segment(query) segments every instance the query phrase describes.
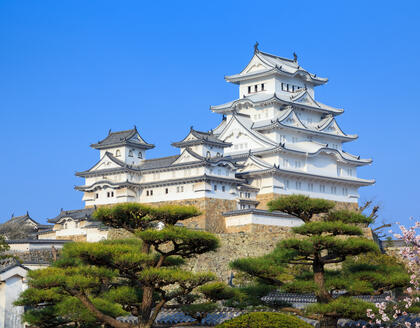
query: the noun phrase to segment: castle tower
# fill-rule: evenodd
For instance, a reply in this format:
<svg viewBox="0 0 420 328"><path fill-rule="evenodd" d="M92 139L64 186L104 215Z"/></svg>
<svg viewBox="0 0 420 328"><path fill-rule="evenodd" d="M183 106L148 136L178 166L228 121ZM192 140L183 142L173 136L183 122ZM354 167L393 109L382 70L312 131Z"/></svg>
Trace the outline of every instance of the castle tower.
<svg viewBox="0 0 420 328"><path fill-rule="evenodd" d="M301 67L294 53L294 59L284 58L260 51L257 43L253 56L247 66L238 74L225 77L226 81L239 85L239 98L224 104L210 107L213 112L226 115L226 119L211 132L220 139L233 145L223 152L241 162L244 167L238 170L238 177L247 179L250 184L259 189L257 198L260 202L260 207L264 209L266 202L279 195L288 194L303 194L315 197L328 199L356 206L359 198L358 187L374 184L374 180L368 180L357 177L357 167L372 163L371 159L362 159L343 150L343 144L355 140L357 136L344 133L336 121L337 116L343 113L343 109L332 107L315 100L315 87L325 84L329 80L310 73Z"/></svg>

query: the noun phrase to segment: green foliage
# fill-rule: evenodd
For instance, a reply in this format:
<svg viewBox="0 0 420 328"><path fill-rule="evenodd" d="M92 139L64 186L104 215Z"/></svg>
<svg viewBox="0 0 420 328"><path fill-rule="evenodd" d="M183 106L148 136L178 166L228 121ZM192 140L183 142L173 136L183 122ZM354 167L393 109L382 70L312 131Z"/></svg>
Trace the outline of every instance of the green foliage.
<svg viewBox="0 0 420 328"><path fill-rule="evenodd" d="M94 218L102 222L108 226L116 228L123 228L129 231L133 232L139 229L143 230L148 228L159 222L161 222L167 225L173 225L179 221L185 220L201 214L194 206L188 206L168 205L157 207L135 203L124 203L108 207L102 207L95 211Z"/></svg>
<svg viewBox="0 0 420 328"><path fill-rule="evenodd" d="M333 299L332 294L335 290L346 291L345 296L380 293L395 288L406 286L409 280L407 272L403 265L386 255L381 254L379 248L376 243L363 237L362 227L371 223L373 219L360 213L346 210L333 210L334 203L321 199L312 199L306 196L299 195L283 196L269 203L270 210L279 210L300 218L306 223L292 229L296 236L280 241L273 252L264 256L253 258L239 259L232 262L230 267L254 278L254 282L263 282L287 292L306 293L315 293L319 303L310 308L324 316L353 318L359 315L365 316L366 304L358 300L344 297ZM334 271L329 269L331 264L336 266ZM290 269L297 266L301 271Z"/></svg>
<svg viewBox="0 0 420 328"><path fill-rule="evenodd" d="M208 303L190 304L181 306L181 310L186 314L195 317L200 313L200 317L204 317L206 315L210 312L216 311L218 309L218 305L214 303L210 302L206 302Z"/></svg>
<svg viewBox="0 0 420 328"><path fill-rule="evenodd" d="M94 327L119 325L114 319L119 316L130 314L138 317L142 327L151 327L154 320L153 313L157 314L163 305L170 301L186 300L188 304L198 300L199 287L213 281L216 277L211 273L197 273L179 268L186 258L214 250L219 246L219 240L212 234L174 226L177 221L187 219L200 213L192 206L173 206L155 207L131 203L97 209L94 216L111 227L128 229L134 233L135 238L120 240L109 240L93 243L83 242L66 244L63 248L60 259L49 268L28 272L29 288L22 294L16 304L32 308L25 315L26 322L43 327ZM205 298L213 300L234 296L233 290L225 285L212 284L202 288ZM188 310L209 310L215 306L206 301L204 305L194 304ZM164 228L160 230L153 229L160 222L164 223ZM55 324L44 323L50 321Z"/></svg>
<svg viewBox="0 0 420 328"><path fill-rule="evenodd" d="M341 221L329 221L325 222L311 222L298 227L293 228L293 231L298 234L305 235L320 235L324 234L339 235L357 235L359 236L363 234L362 230L358 227L353 225L347 224Z"/></svg>
<svg viewBox="0 0 420 328"><path fill-rule="evenodd" d="M268 283L275 285L282 285L283 281L288 278L287 274L285 270L285 262L281 262L281 258L272 254L268 254L270 255L259 257L252 257L233 260L230 264L231 268L245 273L250 276L257 278L263 282Z"/></svg>
<svg viewBox="0 0 420 328"><path fill-rule="evenodd" d="M212 301L216 301L234 298L236 294L236 290L222 282L210 282L198 288L199 291L208 299Z"/></svg>
<svg viewBox="0 0 420 328"><path fill-rule="evenodd" d="M343 318L358 320L366 320L368 319L366 315L368 309L374 309L375 305L371 303L363 301L359 299L351 297L340 297L330 302L325 304L317 303L310 305L306 308L307 313L312 314L316 314L326 316L328 317Z"/></svg>
<svg viewBox="0 0 420 328"><path fill-rule="evenodd" d="M242 315L224 322L216 326L218 328L274 328L272 327L281 328L311 328L311 325L296 317L289 315L281 313L261 312L255 312Z"/></svg>
<svg viewBox="0 0 420 328"><path fill-rule="evenodd" d="M0 260L10 257L10 256L5 254L10 248L6 241L5 237L2 235L0 235Z"/></svg>
<svg viewBox="0 0 420 328"><path fill-rule="evenodd" d="M202 231L196 231L188 229L184 227L169 226L160 230L150 229L136 232L136 236L145 242L149 243L154 246L158 252L170 255L179 255L185 258L215 250L219 247L219 239L210 233ZM158 246L163 244L165 247L165 251ZM168 243L170 243L172 247L168 248Z"/></svg>
<svg viewBox="0 0 420 328"><path fill-rule="evenodd" d="M272 291L275 290L275 287L269 285L261 284L252 284L242 287L234 288L235 292L234 296L226 301L225 304L229 306L242 309L250 307L259 307L262 305L261 301L261 297L265 296ZM283 303L278 304L271 304L275 307L289 306L291 304Z"/></svg>
<svg viewBox="0 0 420 328"><path fill-rule="evenodd" d="M358 212L346 210L337 210L333 211L330 211L324 220L332 222L340 221L344 223L351 224L369 224L373 222L372 218L367 217L364 215Z"/></svg>
<svg viewBox="0 0 420 328"><path fill-rule="evenodd" d="M272 211L281 211L300 218L305 222L309 222L315 214L325 213L332 209L335 205L334 202L323 199L309 198L308 196L300 195L289 195L291 196L286 196L273 200L268 203L269 209Z"/></svg>

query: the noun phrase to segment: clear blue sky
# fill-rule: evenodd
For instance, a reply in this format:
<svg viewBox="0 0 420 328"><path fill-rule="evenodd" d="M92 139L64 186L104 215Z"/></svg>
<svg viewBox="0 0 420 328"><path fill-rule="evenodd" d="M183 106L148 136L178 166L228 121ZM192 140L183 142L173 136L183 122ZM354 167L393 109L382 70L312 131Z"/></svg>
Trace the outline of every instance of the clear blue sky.
<svg viewBox="0 0 420 328"><path fill-rule="evenodd" d="M327 104L345 108L346 112L337 119L345 132L359 134L359 140L346 145L346 151L375 159L373 165L359 170L360 177L377 179L376 185L361 189L361 200L372 200L381 206L381 216L383 220L407 222L410 216L418 217L420 212L419 189L419 130L420 56L420 6L418 1L198 1L185 2L181 1L12 1L0 0L0 169L1 179L0 222L9 218L11 214L20 215L28 210L32 217L40 221L56 216L61 208L72 209L82 208L81 193L72 188L84 182L73 173L90 168L98 159L98 153L88 146L104 137L110 128L114 130L131 128L135 124L146 141L156 144L156 148L148 152L148 157L168 156L178 151L169 145L185 136L190 126L205 130L215 127L221 117L210 112L208 107L234 99L237 95L237 87L224 82L223 75L238 73L251 57L255 40L259 41L261 50L289 57L296 51L301 65L312 72L330 79L329 84L317 88L316 98Z"/></svg>

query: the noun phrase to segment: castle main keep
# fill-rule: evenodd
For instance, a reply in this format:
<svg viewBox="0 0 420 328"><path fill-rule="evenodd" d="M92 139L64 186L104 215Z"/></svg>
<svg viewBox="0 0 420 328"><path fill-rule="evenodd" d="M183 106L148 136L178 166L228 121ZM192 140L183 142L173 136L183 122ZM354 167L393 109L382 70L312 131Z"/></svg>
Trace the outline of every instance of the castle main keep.
<svg viewBox="0 0 420 328"><path fill-rule="evenodd" d="M357 207L360 187L373 184L374 180L363 179L357 176L357 167L371 164L371 160L346 152L343 148L346 143L356 139L358 135L345 133L338 125L337 118L344 110L316 101L315 88L327 83L328 79L309 72L300 66L296 54L292 60L260 51L256 43L252 58L240 73L224 77L226 81L238 85L238 98L227 103L210 107L211 111L221 116L221 123L210 131L199 131L191 127L184 139L171 144L180 150L178 155L149 159L146 152L155 146L148 142L137 128L123 131L110 131L105 138L90 146L99 152L99 161L90 168L75 174L85 181L75 189L82 191L86 209L61 212L58 217L49 220L55 225L53 231L42 233L39 238L68 238L65 230L96 229L92 241L106 237L106 233L100 231L99 227L88 222L94 207L125 202L136 202L159 205L165 203L195 205L202 211L203 215L184 223L190 227L220 233L249 232L295 226L301 224L300 220L282 213L267 211L267 202L282 195L299 194L332 200L347 207Z"/></svg>

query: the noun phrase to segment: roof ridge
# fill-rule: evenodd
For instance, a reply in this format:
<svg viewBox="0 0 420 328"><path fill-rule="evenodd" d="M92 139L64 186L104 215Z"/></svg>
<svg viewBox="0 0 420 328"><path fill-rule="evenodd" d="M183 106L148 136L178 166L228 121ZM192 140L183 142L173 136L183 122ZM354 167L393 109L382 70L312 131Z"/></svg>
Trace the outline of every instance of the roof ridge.
<svg viewBox="0 0 420 328"><path fill-rule="evenodd" d="M287 58L278 56L277 55L273 55L273 54L262 51L259 51L260 54L261 52L261 54L276 58L287 61L292 63L296 63L297 65L297 62L292 59Z"/></svg>

